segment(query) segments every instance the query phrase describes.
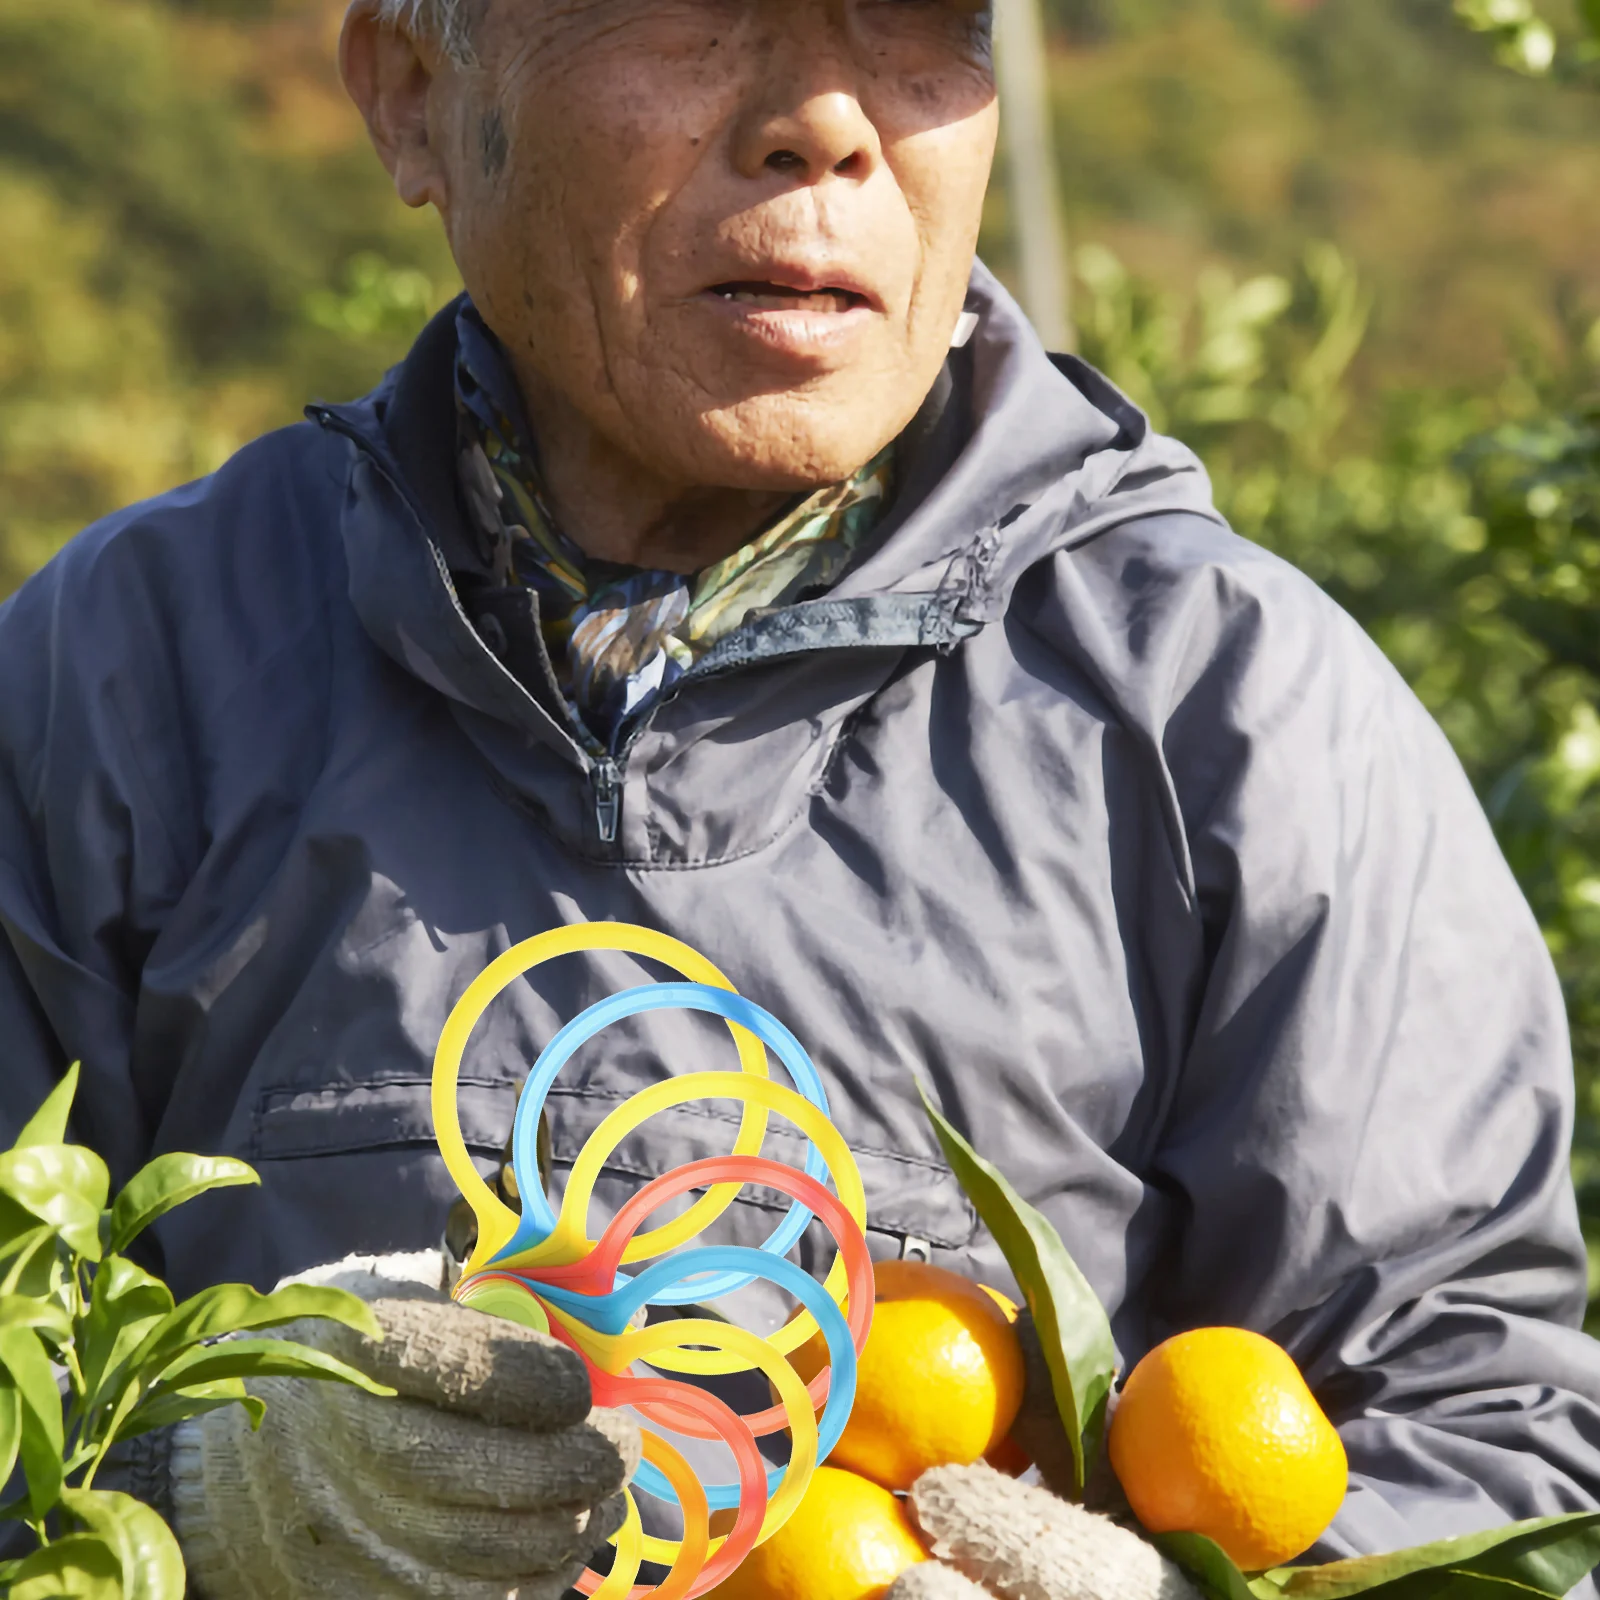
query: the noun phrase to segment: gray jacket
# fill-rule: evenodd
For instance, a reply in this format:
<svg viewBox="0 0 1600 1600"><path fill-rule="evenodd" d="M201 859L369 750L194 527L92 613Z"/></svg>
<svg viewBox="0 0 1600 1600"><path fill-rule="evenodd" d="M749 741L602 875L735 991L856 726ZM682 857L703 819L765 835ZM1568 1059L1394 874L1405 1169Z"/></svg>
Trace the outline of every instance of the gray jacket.
<svg viewBox="0 0 1600 1600"><path fill-rule="evenodd" d="M0 1134L11 1133L73 1057L86 1063L77 1130L124 1176L159 1150L232 1152L258 1165L264 1187L207 1197L159 1228L160 1265L180 1292L231 1276L259 1282L346 1252L434 1242L454 1196L432 1143L429 1067L440 1024L470 978L508 944L555 924L612 917L662 928L699 947L813 1052L865 1177L877 1252L929 1245L935 1259L1000 1285L1006 1268L939 1156L915 1098L914 1075L1057 1227L1110 1309L1124 1360L1186 1325L1240 1323L1284 1341L1343 1430L1355 1476L1329 1549L1379 1548L1600 1501L1600 1352L1580 1331L1586 1264L1566 1168L1573 1092L1561 998L1537 930L1446 741L1372 644L1306 579L1221 524L1199 464L1080 362L1046 355L1010 300L980 268L970 302L981 318L906 439L907 480L884 536L827 597L754 619L716 648L600 763L582 753L552 691L524 597L491 589L453 494L449 312L373 396L252 444L218 473L91 528L0 610ZM609 955L546 965L498 1001L471 1045L461 1099L466 1134L488 1170L506 1138L522 1073L562 1019L645 970ZM586 1046L550 1101L557 1173L605 1113L646 1079L733 1060L727 1036L700 1018L663 1013ZM604 1205L682 1160L728 1148L731 1111L703 1106L663 1117L620 1147L599 1193ZM774 1216L757 1195L734 1209L734 1236L760 1237ZM510 621L501 659L473 626L486 610Z"/></svg>

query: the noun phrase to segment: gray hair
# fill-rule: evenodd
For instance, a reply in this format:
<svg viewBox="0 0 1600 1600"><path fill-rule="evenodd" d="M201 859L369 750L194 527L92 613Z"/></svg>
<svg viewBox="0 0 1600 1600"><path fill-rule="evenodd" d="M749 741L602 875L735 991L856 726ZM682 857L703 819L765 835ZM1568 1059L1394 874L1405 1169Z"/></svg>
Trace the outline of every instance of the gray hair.
<svg viewBox="0 0 1600 1600"><path fill-rule="evenodd" d="M435 40L453 60L462 65L473 65L475 60L471 39L472 23L469 13L481 9L457 0L377 0L377 14L385 24L417 36Z"/></svg>

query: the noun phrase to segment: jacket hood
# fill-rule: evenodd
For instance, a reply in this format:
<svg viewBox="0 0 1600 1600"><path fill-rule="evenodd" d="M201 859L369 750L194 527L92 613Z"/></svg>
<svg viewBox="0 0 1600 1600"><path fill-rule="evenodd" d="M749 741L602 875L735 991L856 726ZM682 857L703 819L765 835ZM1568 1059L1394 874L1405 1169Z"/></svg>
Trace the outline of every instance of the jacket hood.
<svg viewBox="0 0 1600 1600"><path fill-rule="evenodd" d="M1190 449L1153 431L1145 414L1096 370L1075 356L1048 353L1013 297L986 267L976 262L966 305L978 320L969 342L952 352L946 371L952 394L938 425L913 443L910 479L885 536L867 559L835 588L835 596L946 591L955 597L960 618L980 626L1001 616L1021 575L1038 562L1131 518L1180 510L1217 519L1205 470Z"/></svg>

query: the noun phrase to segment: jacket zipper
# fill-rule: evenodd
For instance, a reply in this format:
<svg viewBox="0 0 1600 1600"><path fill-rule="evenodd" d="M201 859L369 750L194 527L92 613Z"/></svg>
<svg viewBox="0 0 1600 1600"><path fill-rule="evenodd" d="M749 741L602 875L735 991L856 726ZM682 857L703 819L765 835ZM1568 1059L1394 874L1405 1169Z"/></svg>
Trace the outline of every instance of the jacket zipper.
<svg viewBox="0 0 1600 1600"><path fill-rule="evenodd" d="M720 676L737 669L737 664L716 666L704 673L693 667L651 702L643 714L629 730L614 754L593 759L589 773L594 805L594 815L600 842L609 846L617 843L622 805L623 773L630 750L664 704L691 682ZM419 527L426 531L426 523L420 508L399 475L390 469L389 463L360 431L328 407L315 405L307 407L307 415L321 426L350 440L373 462L407 506ZM538 643L548 677L555 683L541 637Z"/></svg>
<svg viewBox="0 0 1600 1600"><path fill-rule="evenodd" d="M589 774L597 832L601 843L612 846L617 842L623 799L623 780L629 753L662 707L690 682L716 677L736 668L716 667L704 672L692 668L654 698L630 727L612 754L592 758Z"/></svg>
<svg viewBox="0 0 1600 1600"><path fill-rule="evenodd" d="M593 758L589 774L593 797L595 819L600 842L608 846L616 844L620 825L623 768L629 751L664 699L676 691L676 683L666 696L661 696L623 741L616 756ZM419 507L403 483L360 433L326 407L308 407L308 413L321 425L348 438L371 459L408 507L419 526L426 531L426 524ZM554 687L554 678L541 636L538 642L546 673Z"/></svg>
<svg viewBox="0 0 1600 1600"><path fill-rule="evenodd" d="M600 841L609 846L617 841L622 800L621 767L616 759L608 756L596 760L591 769L591 782L594 799L594 813Z"/></svg>

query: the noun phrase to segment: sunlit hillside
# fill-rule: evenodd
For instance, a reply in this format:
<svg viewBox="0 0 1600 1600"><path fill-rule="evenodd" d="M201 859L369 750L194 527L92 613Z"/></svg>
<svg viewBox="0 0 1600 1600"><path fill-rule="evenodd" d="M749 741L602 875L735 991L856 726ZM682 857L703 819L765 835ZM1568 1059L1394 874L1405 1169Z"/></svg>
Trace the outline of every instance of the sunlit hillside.
<svg viewBox="0 0 1600 1600"><path fill-rule="evenodd" d="M1600 149L1592 94L1528 80L1497 67L1484 43L1458 27L1447 0L1055 0L1054 109L1068 213L1078 237L1110 242L1133 267L1170 287L1192 283L1201 262L1220 259L1249 271L1290 266L1308 237L1334 241L1355 263L1376 296L1374 329L1362 366L1365 379L1441 383L1494 376L1517 337L1551 334L1553 322L1575 305L1600 311Z"/></svg>
<svg viewBox="0 0 1600 1600"><path fill-rule="evenodd" d="M391 197L332 73L338 0L0 0L0 593L92 516L208 468L248 435L294 415L309 396L356 393L401 351L426 308L450 290L452 270L430 219L405 213ZM1292 266L1307 238L1337 240L1376 293L1375 328L1359 371L1366 390L1393 380L1482 381L1519 334L1548 329L1563 299L1595 298L1600 269L1594 126L1580 97L1519 80L1493 66L1480 42L1454 28L1443 0L1329 0L1310 6L1234 0L1055 0L1053 69L1064 195L1075 240L1105 240L1158 283L1186 286L1207 261L1253 270ZM996 197L985 247L1003 268L1008 255L1003 196Z"/></svg>

